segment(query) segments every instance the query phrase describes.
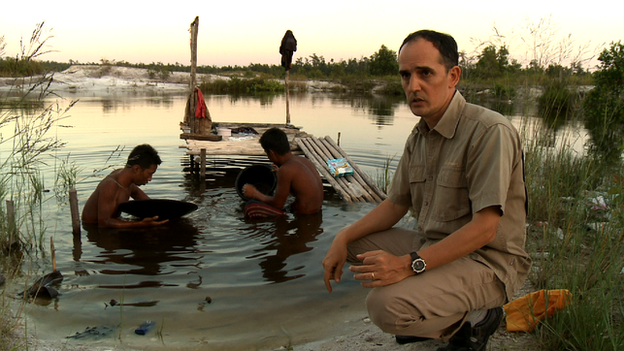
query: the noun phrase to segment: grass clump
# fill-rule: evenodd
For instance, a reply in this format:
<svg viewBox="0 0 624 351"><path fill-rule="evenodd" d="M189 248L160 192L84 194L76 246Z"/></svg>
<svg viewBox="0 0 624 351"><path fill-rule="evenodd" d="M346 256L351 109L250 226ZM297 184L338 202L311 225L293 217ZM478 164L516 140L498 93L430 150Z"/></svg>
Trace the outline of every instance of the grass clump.
<svg viewBox="0 0 624 351"><path fill-rule="evenodd" d="M229 79L217 79L207 82L203 82L200 84L200 88L204 93L221 94L243 94L266 93L279 93L284 92L284 85L276 80L258 77L252 78L246 78L232 77Z"/></svg>

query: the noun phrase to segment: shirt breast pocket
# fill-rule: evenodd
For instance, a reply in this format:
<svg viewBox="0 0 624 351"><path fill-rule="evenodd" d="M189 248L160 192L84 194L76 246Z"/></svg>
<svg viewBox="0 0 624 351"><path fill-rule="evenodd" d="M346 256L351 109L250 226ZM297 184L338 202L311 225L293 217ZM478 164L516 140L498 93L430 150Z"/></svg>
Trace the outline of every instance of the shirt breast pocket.
<svg viewBox="0 0 624 351"><path fill-rule="evenodd" d="M425 170L425 166L419 165L411 165L410 168L409 177L411 200L411 204L415 211L419 214L422 203L424 195L425 189L425 183L426 177Z"/></svg>
<svg viewBox="0 0 624 351"><path fill-rule="evenodd" d="M437 221L451 221L462 217L470 213L471 211L467 180L465 174L461 169L455 168L443 168L440 172L437 181L437 187L434 201L435 206L432 210L432 218Z"/></svg>

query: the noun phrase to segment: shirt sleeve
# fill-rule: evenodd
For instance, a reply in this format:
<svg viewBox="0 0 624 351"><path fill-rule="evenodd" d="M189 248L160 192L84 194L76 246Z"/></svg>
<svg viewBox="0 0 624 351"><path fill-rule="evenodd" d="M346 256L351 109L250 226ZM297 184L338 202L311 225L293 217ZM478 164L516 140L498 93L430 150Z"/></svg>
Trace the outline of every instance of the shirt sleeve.
<svg viewBox="0 0 624 351"><path fill-rule="evenodd" d="M466 169L469 186L469 195L472 206L472 212L475 213L487 207L498 206L503 214L514 165L517 159L519 143L516 133L507 126L499 123L486 128L483 134L475 139L471 147Z"/></svg>

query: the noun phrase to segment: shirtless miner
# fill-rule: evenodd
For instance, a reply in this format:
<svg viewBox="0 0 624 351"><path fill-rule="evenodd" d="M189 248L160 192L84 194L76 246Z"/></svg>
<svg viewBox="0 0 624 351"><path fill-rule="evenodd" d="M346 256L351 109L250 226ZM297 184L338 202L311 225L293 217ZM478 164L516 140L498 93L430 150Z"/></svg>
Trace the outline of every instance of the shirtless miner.
<svg viewBox="0 0 624 351"><path fill-rule="evenodd" d="M285 210L296 214L310 214L319 212L322 207L324 197L322 181L314 165L308 159L294 155L291 151L287 136L280 128L271 128L264 133L260 139L260 143L270 161L277 165L277 184L274 196L266 195L262 193L251 184L245 184L242 189L245 196L252 199L247 205L245 211L247 217L256 217L249 213L258 213L258 217L262 213L277 215L284 214L284 206L289 195L293 195L296 200ZM266 207L262 209L253 208L258 205ZM262 203L254 202L255 199Z"/></svg>
<svg viewBox="0 0 624 351"><path fill-rule="evenodd" d="M82 214L82 222L88 224L96 224L101 228L123 228L155 226L168 222L168 220L158 220L158 216L145 218L140 221L128 221L119 219L120 213L118 206L122 203L127 202L131 197L135 200L150 199L139 187L148 183L160 164L161 160L156 150L148 144L143 144L135 147L128 157L125 168L119 169L114 171L101 181L84 206Z"/></svg>

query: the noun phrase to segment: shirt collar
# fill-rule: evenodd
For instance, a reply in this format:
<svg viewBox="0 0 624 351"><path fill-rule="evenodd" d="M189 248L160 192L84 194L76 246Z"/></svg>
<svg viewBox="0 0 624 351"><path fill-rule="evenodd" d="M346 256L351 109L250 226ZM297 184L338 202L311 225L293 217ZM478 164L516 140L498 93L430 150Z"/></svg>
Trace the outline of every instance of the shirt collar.
<svg viewBox="0 0 624 351"><path fill-rule="evenodd" d="M466 101L458 90L455 93L450 103L442 117L433 130L436 130L439 134L448 139L451 139L454 135L460 120L461 114L465 106ZM430 129L422 117L416 127L421 134L429 133Z"/></svg>

